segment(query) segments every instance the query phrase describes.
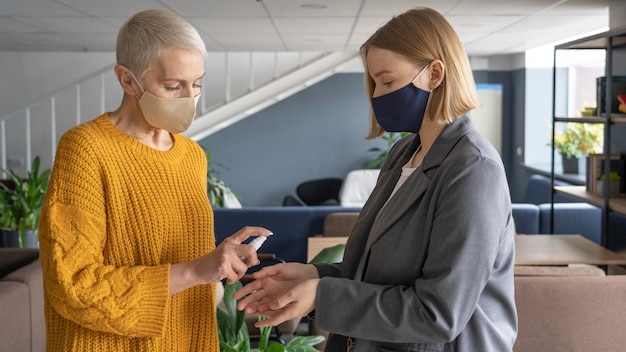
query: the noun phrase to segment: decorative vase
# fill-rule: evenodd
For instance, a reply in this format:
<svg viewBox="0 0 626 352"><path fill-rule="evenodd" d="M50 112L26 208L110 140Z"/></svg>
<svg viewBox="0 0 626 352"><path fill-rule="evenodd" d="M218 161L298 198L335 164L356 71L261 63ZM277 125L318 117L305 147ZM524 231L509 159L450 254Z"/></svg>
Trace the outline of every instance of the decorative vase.
<svg viewBox="0 0 626 352"><path fill-rule="evenodd" d="M566 155L562 154L562 165L563 173L566 174L578 174L579 172L579 159L574 157L567 157Z"/></svg>
<svg viewBox="0 0 626 352"><path fill-rule="evenodd" d="M2 243L4 247L16 248L20 248L19 239L19 231L10 231L2 230ZM32 230L26 230L24 239L23 248L38 248L38 239Z"/></svg>

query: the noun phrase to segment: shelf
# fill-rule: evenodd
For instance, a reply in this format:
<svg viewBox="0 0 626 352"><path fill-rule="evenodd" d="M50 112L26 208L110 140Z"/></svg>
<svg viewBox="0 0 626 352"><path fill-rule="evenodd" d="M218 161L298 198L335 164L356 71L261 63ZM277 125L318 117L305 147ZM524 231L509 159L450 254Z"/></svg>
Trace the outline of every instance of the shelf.
<svg viewBox="0 0 626 352"><path fill-rule="evenodd" d="M613 77L626 74L623 57L626 52L626 26L555 46L555 61L553 69L553 78L558 76L557 57L559 52L572 50L574 54L591 49L603 49L605 54L604 65L605 63L604 81L596 79L596 93L605 95L611 86L599 87L597 82L614 82ZM567 100L569 97L565 88L570 86L571 82L567 80L560 80L554 79L553 86L552 106L553 110L552 127L556 128L556 123L590 123L603 128L605 133L603 144L603 153L626 152L626 146L624 137L626 130L622 127L626 126L626 115L614 107L613 101L608 107L607 113L603 113L598 116L557 116L556 106L564 107L568 104ZM617 229L612 225L610 213L626 215L626 193L613 197L608 197L608 194L598 194L588 191L584 183L568 186L562 186L555 183L552 191L560 196L564 196L599 207L602 213L601 242L603 246L619 247L626 237L622 228ZM551 155L550 176L557 180L558 165L555 165L555 155ZM599 109L594 113L599 114L603 109ZM551 142L554 143L554 134ZM609 159L606 155L604 160ZM612 90L611 95L615 94Z"/></svg>
<svg viewBox="0 0 626 352"><path fill-rule="evenodd" d="M604 205L604 199L601 197L591 192L587 191L585 186L555 186L554 188L556 192L597 206L602 208ZM621 195L609 198L609 209L624 215L626 215L626 194L619 194Z"/></svg>
<svg viewBox="0 0 626 352"><path fill-rule="evenodd" d="M558 122L565 122L586 123L607 123L607 117L590 116L587 117L555 117L554 120ZM615 124L616 123L622 124L626 123L626 114L612 114L610 121Z"/></svg>

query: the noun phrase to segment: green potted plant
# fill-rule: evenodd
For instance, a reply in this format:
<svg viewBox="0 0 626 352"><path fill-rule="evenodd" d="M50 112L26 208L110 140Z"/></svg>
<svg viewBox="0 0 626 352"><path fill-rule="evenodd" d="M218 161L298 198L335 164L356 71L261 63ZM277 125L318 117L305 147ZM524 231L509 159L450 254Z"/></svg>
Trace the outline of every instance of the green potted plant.
<svg viewBox="0 0 626 352"><path fill-rule="evenodd" d="M296 336L284 343L280 341L274 341L270 342L270 337L271 327L267 327L261 328L261 335L257 346L253 349L247 326L244 321L245 315L244 311L237 310L236 306L236 302L232 297L235 291L243 286L239 281L232 284L226 284L224 287L223 302L223 307L218 306L217 310L218 332L220 343L220 350L224 352L314 352L319 351L314 346L320 343L324 340L324 336Z"/></svg>
<svg viewBox="0 0 626 352"><path fill-rule="evenodd" d="M37 247L37 235L41 208L49 180L50 170L48 169L40 173L40 159L37 155L32 161L30 169L25 178L20 177L13 170L3 171L8 175L11 186L0 182L0 210L2 214L0 217L0 227L3 233L3 242L5 246L13 246L17 238L17 246L21 248L28 247Z"/></svg>
<svg viewBox="0 0 626 352"><path fill-rule="evenodd" d="M591 153L599 152L602 146L603 128L603 124L596 124L568 122L562 131L558 130L554 133L554 145L557 151L561 154L563 162L563 173L579 173L577 160Z"/></svg>
<svg viewBox="0 0 626 352"><path fill-rule="evenodd" d="M240 206L238 199L238 197L226 183L217 177L218 171L211 166L216 165L221 167L225 166L215 162L211 162L211 150L204 148L207 160L208 167L207 170L207 194L212 205L216 207L226 207L229 202Z"/></svg>
<svg viewBox="0 0 626 352"><path fill-rule="evenodd" d="M389 152L395 143L401 138L409 134L408 132L403 132L397 133L393 132L389 132L384 135L381 138L386 141L387 145L384 149L379 147L373 147L368 150L368 152L374 152L378 153L375 159L371 160L367 165L367 169L380 169L385 161L387 157Z"/></svg>

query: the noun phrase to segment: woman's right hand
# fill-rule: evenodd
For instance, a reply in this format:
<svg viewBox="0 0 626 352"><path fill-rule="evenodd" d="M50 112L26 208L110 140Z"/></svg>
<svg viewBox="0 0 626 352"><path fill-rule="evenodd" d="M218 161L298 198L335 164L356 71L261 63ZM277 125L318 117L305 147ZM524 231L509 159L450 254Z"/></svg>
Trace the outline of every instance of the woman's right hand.
<svg viewBox="0 0 626 352"><path fill-rule="evenodd" d="M241 244L250 237L259 236L268 236L273 235L271 231L262 227L247 226L223 240L221 244L212 251L194 260L186 262L171 265L170 274L170 294L174 294L193 286L226 280L227 283L233 283L240 279L245 274L249 267L260 264L254 247L247 244Z"/></svg>
<svg viewBox="0 0 626 352"><path fill-rule="evenodd" d="M286 263L269 266L262 269L252 275L255 280L234 293L233 298L237 300L241 299L236 306L240 310L244 310L249 313L263 312L269 310L269 304L277 298L282 296L298 284L307 280L319 278L317 270L312 264L290 263Z"/></svg>

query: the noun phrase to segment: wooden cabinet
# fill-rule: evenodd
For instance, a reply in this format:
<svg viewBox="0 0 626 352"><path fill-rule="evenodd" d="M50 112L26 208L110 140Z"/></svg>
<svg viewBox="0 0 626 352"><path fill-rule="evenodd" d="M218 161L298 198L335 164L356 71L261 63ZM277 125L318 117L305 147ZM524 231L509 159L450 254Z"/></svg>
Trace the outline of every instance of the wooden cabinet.
<svg viewBox="0 0 626 352"><path fill-rule="evenodd" d="M613 84L606 84L604 90L607 97L613 97L613 99L606 99L602 106L598 106L593 116L576 116L572 113L564 113L564 106L568 105L572 95L572 83L569 78L568 68L558 65L559 55L583 55L592 50L604 52L604 72L605 82L626 79L626 26L559 45L555 47L555 57L553 73L553 109L552 130L555 131L565 123L572 122L579 122L603 125L604 134L603 148L604 160L603 173L609 175L609 154L614 153L620 153L626 157L626 114L618 110L613 100L618 93L626 94L626 92L616 92L624 87ZM556 157L553 136L552 145L551 170L553 191L551 196L554 204L554 194L558 193L601 207L603 216L602 227L602 245L617 251L626 251L626 194L622 193L616 196L610 196L608 191L609 185L609 180L602 181L602 194L588 191L585 186L554 186ZM600 96L601 90L596 86L587 88ZM554 223L554 212L551 212L551 223Z"/></svg>

